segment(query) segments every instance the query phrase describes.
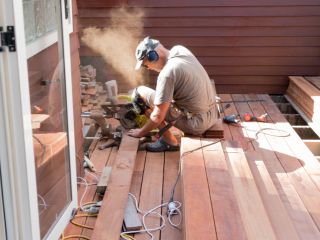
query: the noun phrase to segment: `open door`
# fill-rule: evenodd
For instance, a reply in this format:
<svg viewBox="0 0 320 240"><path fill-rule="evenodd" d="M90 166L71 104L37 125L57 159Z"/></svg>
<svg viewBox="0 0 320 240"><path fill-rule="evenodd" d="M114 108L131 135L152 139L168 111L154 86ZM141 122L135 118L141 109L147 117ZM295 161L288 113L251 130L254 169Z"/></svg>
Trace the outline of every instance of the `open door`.
<svg viewBox="0 0 320 240"><path fill-rule="evenodd" d="M71 2L67 0L0 0L0 30L4 30L1 35L14 41L5 43L0 54L0 74L1 88L0 107L5 114L0 119L0 127L5 130L0 134L1 162L2 182L4 194L3 200L4 204L6 235L7 239L57 239L70 219L71 213L76 206L76 177L72 98L71 72L69 38L71 22L69 10Z"/></svg>

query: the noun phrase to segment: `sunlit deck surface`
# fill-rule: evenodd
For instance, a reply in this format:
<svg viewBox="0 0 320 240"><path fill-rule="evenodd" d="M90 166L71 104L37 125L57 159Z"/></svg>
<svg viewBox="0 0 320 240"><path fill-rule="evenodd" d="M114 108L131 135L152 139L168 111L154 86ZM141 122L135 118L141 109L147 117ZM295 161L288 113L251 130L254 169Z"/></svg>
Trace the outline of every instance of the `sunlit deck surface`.
<svg viewBox="0 0 320 240"><path fill-rule="evenodd" d="M183 224L180 229L173 228L168 224L160 231L154 233L155 239L170 240L188 239L192 240L215 239L254 239L320 239L320 167L319 163L278 109L268 95L244 95L236 94L230 95L224 94L220 96L223 101L235 101L224 111L224 115L250 113L257 116L268 112L269 118L267 123L243 122L237 125L224 124L224 139L220 142L189 153L198 147L213 143L216 139L182 138L181 143L181 152L165 153L151 153L143 151L139 151L136 159L130 192L136 196L139 202L139 207L143 210L147 210L168 201L171 189L175 181L178 170L180 154L185 153L182 162L182 174L175 193L175 200L183 201ZM112 166L115 160L117 152L116 148L101 150L96 149L97 145L93 144L90 158L95 164L96 168L101 171L105 165ZM70 225L65 231L64 236L78 234L90 237L92 230ZM95 186L90 186L82 202L88 202L100 200L95 194ZM152 216L146 221L149 227L161 226L160 218ZM94 227L96 217L75 219L80 223ZM147 234L136 234L133 239L151 239ZM86 173L85 177L90 182L96 181L92 175ZM79 186L79 201L84 191L84 186ZM247 102L242 100L263 100ZM163 209L164 216L167 209ZM276 131L271 129L277 129L282 131Z"/></svg>

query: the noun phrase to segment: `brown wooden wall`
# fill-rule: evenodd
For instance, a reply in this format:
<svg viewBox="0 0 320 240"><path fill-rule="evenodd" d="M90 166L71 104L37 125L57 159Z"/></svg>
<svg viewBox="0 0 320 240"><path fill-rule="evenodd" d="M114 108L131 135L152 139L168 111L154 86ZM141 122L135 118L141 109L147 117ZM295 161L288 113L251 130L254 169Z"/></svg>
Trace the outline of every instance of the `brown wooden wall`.
<svg viewBox="0 0 320 240"><path fill-rule="evenodd" d="M287 88L288 80L287 75L320 75L320 0L125 0L77 0L79 9L79 27L84 28L89 26L108 27L109 12L112 7L118 7L122 4L132 7L143 7L146 13L145 22L145 34L157 38L168 48L178 44L188 47L199 59L206 69L211 78L215 79L219 93L240 93L255 92L278 93L282 92ZM80 55L85 57L97 55L81 44Z"/></svg>

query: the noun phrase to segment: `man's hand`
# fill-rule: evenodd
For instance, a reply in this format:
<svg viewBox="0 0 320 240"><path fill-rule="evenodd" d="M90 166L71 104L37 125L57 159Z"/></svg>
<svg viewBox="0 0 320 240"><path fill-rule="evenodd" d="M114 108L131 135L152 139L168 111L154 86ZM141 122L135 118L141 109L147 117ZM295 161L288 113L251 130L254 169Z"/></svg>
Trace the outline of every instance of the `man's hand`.
<svg viewBox="0 0 320 240"><path fill-rule="evenodd" d="M164 120L166 114L170 105L170 103L162 103L164 104L156 105L154 108L151 114L150 118L146 124L140 129L132 129L128 131L128 135L134 137L138 138L143 137L149 133L152 130L160 125Z"/></svg>
<svg viewBox="0 0 320 240"><path fill-rule="evenodd" d="M144 136L141 130L142 129L130 129L127 134L130 136L138 138L140 138Z"/></svg>

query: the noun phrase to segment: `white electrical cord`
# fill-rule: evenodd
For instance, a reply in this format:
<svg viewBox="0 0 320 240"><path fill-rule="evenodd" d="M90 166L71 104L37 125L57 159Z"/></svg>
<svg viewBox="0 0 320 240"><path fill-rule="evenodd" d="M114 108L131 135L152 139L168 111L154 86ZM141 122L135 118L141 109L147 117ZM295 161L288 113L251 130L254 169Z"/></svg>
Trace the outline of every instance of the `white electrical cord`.
<svg viewBox="0 0 320 240"><path fill-rule="evenodd" d="M85 169L85 172L90 175L94 177L96 180L98 184L99 181L98 176L94 173L89 171L88 169Z"/></svg>
<svg viewBox="0 0 320 240"><path fill-rule="evenodd" d="M142 219L143 230L129 231L122 232L119 236L124 237L123 235L129 234L140 233L147 233L151 238L151 240L154 240L154 236L152 232L158 231L164 228L166 224L165 223L165 217L160 214L160 213L154 211L158 209L166 206L168 209L168 220L171 225L175 227L177 227L181 224L182 218L181 212L180 209L182 205L180 202L176 201L169 203L163 203L145 212L139 209L137 200L135 196L129 192L129 196L133 198L138 213L143 214ZM151 214L155 214L157 215L161 218L162 224L158 227L152 228L148 228L146 225L146 217ZM171 219L173 215L179 215L180 217L178 224L174 224Z"/></svg>
<svg viewBox="0 0 320 240"><path fill-rule="evenodd" d="M102 201L89 204L85 204L85 206L84 207L83 201L84 197L86 194L89 186L97 185L97 183L88 183L87 180L81 177L76 177L82 181L83 182L78 182L78 184L83 185L85 185L85 189L83 194L80 200L79 209L80 207L81 211L93 214L98 213L101 206L101 202ZM95 174L94 176L96 177Z"/></svg>

